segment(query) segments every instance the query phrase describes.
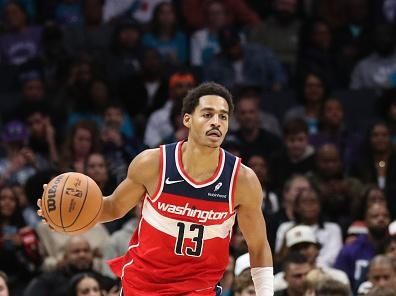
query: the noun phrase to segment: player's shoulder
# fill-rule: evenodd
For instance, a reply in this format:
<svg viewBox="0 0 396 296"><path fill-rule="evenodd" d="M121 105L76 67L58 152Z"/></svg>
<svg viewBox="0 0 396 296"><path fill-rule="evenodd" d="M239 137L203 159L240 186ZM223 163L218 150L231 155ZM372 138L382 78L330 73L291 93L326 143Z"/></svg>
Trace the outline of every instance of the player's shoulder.
<svg viewBox="0 0 396 296"><path fill-rule="evenodd" d="M236 193L235 197L235 201L237 206L243 204L255 202L261 200L262 196L262 189L259 181L256 175L252 169L242 164L241 165L238 173L235 191ZM256 199L253 197L257 197Z"/></svg>
<svg viewBox="0 0 396 296"><path fill-rule="evenodd" d="M255 182L257 181L257 177L253 170L245 165L243 164L241 164L238 172L237 181L237 186L247 186L252 183L250 182Z"/></svg>
<svg viewBox="0 0 396 296"><path fill-rule="evenodd" d="M154 148L152 149L147 149L138 154L132 161L130 164L129 169L130 172L137 172L140 174L145 175L149 175L152 173L156 173L158 172L158 168L160 164L161 159L161 155L160 148Z"/></svg>

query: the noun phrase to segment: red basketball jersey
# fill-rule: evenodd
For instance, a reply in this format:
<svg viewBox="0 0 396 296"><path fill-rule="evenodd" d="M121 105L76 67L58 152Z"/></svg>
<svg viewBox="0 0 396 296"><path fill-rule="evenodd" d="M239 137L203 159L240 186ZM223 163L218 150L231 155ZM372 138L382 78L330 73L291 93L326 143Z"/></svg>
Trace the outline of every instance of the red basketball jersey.
<svg viewBox="0 0 396 296"><path fill-rule="evenodd" d="M196 182L188 176L183 167L181 153L182 142L160 146L161 156L161 167L160 180L156 193L152 196L146 195L143 202L142 215L138 228L132 238L126 255L110 262L113 271L121 278L124 295L130 296L135 295L143 296L150 295L215 295L215 287L222 276L229 261L229 244L235 219L234 204L234 192L236 179L240 165L240 159L221 149L217 170L211 178L203 182Z"/></svg>

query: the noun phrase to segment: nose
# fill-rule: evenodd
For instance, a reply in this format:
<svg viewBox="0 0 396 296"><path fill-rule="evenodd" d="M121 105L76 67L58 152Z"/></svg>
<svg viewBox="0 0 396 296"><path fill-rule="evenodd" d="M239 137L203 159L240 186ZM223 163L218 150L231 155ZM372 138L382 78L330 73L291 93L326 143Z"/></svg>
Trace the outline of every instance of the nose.
<svg viewBox="0 0 396 296"><path fill-rule="evenodd" d="M211 125L218 126L219 126L219 116L215 115L217 116L213 116L211 121Z"/></svg>

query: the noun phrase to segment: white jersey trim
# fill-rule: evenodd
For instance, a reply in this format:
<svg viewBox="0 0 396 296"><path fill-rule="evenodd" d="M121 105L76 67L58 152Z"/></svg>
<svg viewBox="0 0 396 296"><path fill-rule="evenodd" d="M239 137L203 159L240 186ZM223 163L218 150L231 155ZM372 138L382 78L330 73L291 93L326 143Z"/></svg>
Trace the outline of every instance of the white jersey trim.
<svg viewBox="0 0 396 296"><path fill-rule="evenodd" d="M236 179L236 174L240 165L240 158L236 157L235 160L231 177L229 189L229 211L230 213L234 213L235 212L233 206L234 200L235 202L235 197L233 196L234 190L235 185L234 182Z"/></svg>
<svg viewBox="0 0 396 296"><path fill-rule="evenodd" d="M166 171L166 150L164 145L161 145L160 148L162 153L161 154L162 159L161 164L162 162L161 174L159 182L160 182L160 187L156 193L157 194L153 197L152 198L148 195L153 202L155 202L161 195L163 190L165 177Z"/></svg>
<svg viewBox="0 0 396 296"><path fill-rule="evenodd" d="M178 171L185 181L195 188L202 188L210 185L216 182L221 175L223 171L225 162L225 154L224 150L220 148L220 153L222 153L221 162L219 171L215 177L211 181L201 184L196 184L190 181L190 180L183 172L181 168L182 164L179 161L178 153L180 148L181 150L181 146L182 142L178 142L175 149L175 153L174 158L175 156L175 163Z"/></svg>
<svg viewBox="0 0 396 296"><path fill-rule="evenodd" d="M178 237L178 230L177 223L182 220L178 220L166 217L157 212L148 200L145 200L143 205L142 214L143 219L153 227L159 231L160 231L176 238ZM235 214L231 216L221 224L211 225L205 225L204 237L202 238L205 240L216 238L226 238L230 233L234 224L235 220ZM185 238L191 239L195 237L197 233L193 232L186 231ZM190 229L190 225L195 223L190 222L182 221L186 225L186 229Z"/></svg>

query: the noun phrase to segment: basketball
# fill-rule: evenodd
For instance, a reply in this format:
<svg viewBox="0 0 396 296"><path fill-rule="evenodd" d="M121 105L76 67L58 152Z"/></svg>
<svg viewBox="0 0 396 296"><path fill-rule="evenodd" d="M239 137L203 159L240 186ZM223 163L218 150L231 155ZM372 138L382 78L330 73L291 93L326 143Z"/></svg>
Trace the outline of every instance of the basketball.
<svg viewBox="0 0 396 296"><path fill-rule="evenodd" d="M99 218L103 203L101 190L93 179L83 174L74 172L68 172L57 176L48 183L42 197L42 215L50 226L56 231L71 234L78 234L86 231L93 227Z"/></svg>

